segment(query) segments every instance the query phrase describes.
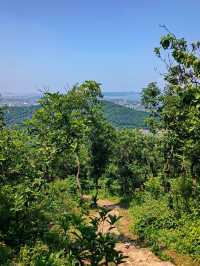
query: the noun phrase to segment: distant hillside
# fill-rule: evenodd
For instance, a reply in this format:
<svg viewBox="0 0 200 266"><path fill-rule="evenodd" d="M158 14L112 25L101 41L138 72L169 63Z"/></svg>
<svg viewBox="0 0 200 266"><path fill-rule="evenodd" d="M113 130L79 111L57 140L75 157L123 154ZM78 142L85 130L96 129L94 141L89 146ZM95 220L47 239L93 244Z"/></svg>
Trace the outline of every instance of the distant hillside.
<svg viewBox="0 0 200 266"><path fill-rule="evenodd" d="M122 106L113 103L108 101L102 101L103 105L103 108L105 116L115 127L123 128L127 127L132 128L144 128L145 126L144 120L147 115L148 114L142 111L138 111ZM8 126L10 126L18 124L22 124L24 120L31 118L33 114L39 107L40 106L22 106L18 107L9 107L7 112L6 115L6 121Z"/></svg>
<svg viewBox="0 0 200 266"><path fill-rule="evenodd" d="M113 125L113 126L121 128L128 128L126 127L133 128L143 128L145 127L145 123L144 121L147 116L147 113L143 111L138 111L122 106L116 104L108 101L103 101L103 107L105 116Z"/></svg>
<svg viewBox="0 0 200 266"><path fill-rule="evenodd" d="M24 120L30 119L35 111L41 106L37 105L32 105L30 106L19 106L9 107L6 112L6 124L9 126L18 125L16 124L21 124L25 121Z"/></svg>

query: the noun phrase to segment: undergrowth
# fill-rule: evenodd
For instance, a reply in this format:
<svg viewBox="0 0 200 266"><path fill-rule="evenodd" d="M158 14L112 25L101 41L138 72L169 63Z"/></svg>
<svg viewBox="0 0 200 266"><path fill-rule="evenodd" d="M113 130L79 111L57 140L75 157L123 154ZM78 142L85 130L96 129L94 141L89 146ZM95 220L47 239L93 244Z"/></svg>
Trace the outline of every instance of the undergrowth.
<svg viewBox="0 0 200 266"><path fill-rule="evenodd" d="M139 239L151 247L152 251L163 259L169 259L165 252L166 249L173 250L179 253L191 256L195 261L200 262L200 222L198 212L195 210L191 210L190 212L186 212L179 209L169 207L169 195L165 194L155 198L149 191L141 192L136 193L135 198L132 200L129 212L132 218L132 229L134 233L138 235Z"/></svg>

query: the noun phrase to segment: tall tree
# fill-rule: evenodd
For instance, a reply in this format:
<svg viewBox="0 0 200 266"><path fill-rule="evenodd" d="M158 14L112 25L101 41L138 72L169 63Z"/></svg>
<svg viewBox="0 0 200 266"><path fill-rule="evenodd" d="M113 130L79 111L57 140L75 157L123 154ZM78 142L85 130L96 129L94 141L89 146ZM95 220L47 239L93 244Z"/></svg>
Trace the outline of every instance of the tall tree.
<svg viewBox="0 0 200 266"><path fill-rule="evenodd" d="M141 101L144 106L149 112L149 116L146 120L147 124L149 127L151 131L155 132L155 131L158 126L159 113L160 105L160 98L161 92L159 88L155 82L150 82L147 87L142 89Z"/></svg>
<svg viewBox="0 0 200 266"><path fill-rule="evenodd" d="M192 192L189 183L193 182L193 192L194 194L199 182L200 169L199 165L200 161L200 108L200 58L199 54L200 48L200 42L188 44L185 39L179 39L174 35L169 32L161 38L160 47L156 48L155 51L158 57L165 63L167 71L164 75L165 86L162 94L149 94L148 102L152 103L159 107L156 111L159 115L160 129L162 129L165 135L164 149L165 165L164 171L166 176L171 177L181 177L180 190L187 203ZM146 93L152 85L149 85L147 89L143 90L143 99L147 99ZM188 179L189 175L191 182L188 183ZM165 182L167 190L167 182Z"/></svg>
<svg viewBox="0 0 200 266"><path fill-rule="evenodd" d="M91 176L94 182L95 190L96 190L95 194L93 198L94 202L94 206L95 205L97 204L97 200L99 188L99 181L100 177L104 174L107 164L108 165L110 157L113 151L114 144L116 137L115 131L111 125L105 120L102 114L102 112L99 113L95 117L94 116L92 129L89 138L90 138L90 142L91 162Z"/></svg>
<svg viewBox="0 0 200 266"><path fill-rule="evenodd" d="M29 124L29 131L33 134L37 135L40 145L42 142L42 148L46 150L45 155L48 156L44 159L46 168L44 177L50 179L56 176L57 177L61 176L62 178L68 175L74 173L76 177L77 187L80 196L82 196L80 174L81 176L81 170L80 151L85 142L87 142L88 136L93 128L94 118L98 112L99 108L99 97L101 97L101 92L100 85L94 81L85 81L83 84L74 86L70 91L65 94L55 93L45 93L43 98L40 100L41 107L35 114ZM61 168L60 167L59 161L66 166L64 172L59 173ZM56 166L55 165L56 161L58 171L55 173ZM70 174L69 168L72 170Z"/></svg>

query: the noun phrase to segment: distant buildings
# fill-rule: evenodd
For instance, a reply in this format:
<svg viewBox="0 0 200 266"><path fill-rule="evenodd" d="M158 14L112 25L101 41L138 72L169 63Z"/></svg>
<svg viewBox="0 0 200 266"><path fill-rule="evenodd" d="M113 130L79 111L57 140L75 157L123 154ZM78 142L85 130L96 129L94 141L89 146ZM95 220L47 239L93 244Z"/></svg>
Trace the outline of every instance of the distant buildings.
<svg viewBox="0 0 200 266"><path fill-rule="evenodd" d="M116 104L127 107L128 108L140 111L145 111L144 105L143 107L139 100L131 100L124 98L126 99L122 98L108 97L104 97L105 100L110 101Z"/></svg>
<svg viewBox="0 0 200 266"><path fill-rule="evenodd" d="M27 96L29 97L22 96L24 97L16 96L10 96L8 97L2 97L0 103L0 105L6 105L10 107L15 106L29 106L38 105L38 103L39 97L33 97Z"/></svg>

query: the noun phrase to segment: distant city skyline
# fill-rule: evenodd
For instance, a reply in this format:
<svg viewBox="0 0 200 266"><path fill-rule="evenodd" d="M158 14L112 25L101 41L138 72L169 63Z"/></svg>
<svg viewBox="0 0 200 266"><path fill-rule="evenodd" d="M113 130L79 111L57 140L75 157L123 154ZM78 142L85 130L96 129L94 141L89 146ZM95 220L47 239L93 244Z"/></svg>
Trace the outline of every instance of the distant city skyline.
<svg viewBox="0 0 200 266"><path fill-rule="evenodd" d="M1 72L0 79L0 93L16 95L34 95L44 88L49 88L54 91L64 88L68 88L78 82L90 79L102 83L102 91L138 91L152 81L162 84L160 73L164 68L152 51L159 43L160 35L165 33L159 24L166 24L170 30L179 37L184 37L190 41L200 40L199 32L200 24L199 16L200 2L195 0L170 0L166 1L128 0L103 0L99 1L89 0L62 0L56 1L42 0L28 1L22 0L14 1L13 0L1 1L0 16L0 34L1 38L0 47L0 68Z"/></svg>

